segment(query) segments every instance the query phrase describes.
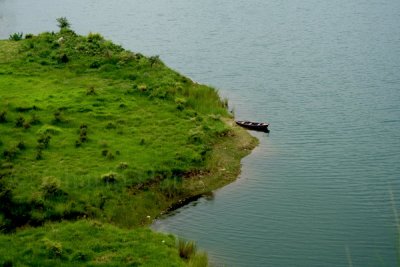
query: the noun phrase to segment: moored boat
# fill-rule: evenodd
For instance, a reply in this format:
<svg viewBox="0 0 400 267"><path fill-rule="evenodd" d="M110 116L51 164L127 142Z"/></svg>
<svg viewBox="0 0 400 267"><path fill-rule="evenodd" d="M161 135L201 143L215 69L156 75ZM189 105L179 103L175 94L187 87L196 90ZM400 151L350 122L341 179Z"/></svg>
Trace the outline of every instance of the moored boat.
<svg viewBox="0 0 400 267"><path fill-rule="evenodd" d="M268 126L270 125L267 123L254 122L248 121L236 121L236 124L243 127L251 130L255 130L260 131L269 132Z"/></svg>

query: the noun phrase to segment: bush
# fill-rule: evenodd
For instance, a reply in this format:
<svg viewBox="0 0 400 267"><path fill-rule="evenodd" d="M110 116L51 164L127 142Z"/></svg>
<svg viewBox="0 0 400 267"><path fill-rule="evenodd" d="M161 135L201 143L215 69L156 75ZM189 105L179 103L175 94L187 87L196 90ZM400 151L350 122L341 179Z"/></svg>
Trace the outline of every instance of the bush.
<svg viewBox="0 0 400 267"><path fill-rule="evenodd" d="M42 134L38 139L38 141L37 139L38 144L37 148L40 149L48 148L50 143L51 137L50 135L46 134Z"/></svg>
<svg viewBox="0 0 400 267"><path fill-rule="evenodd" d="M87 95L97 95L95 88L92 86L91 87L87 89L86 94Z"/></svg>
<svg viewBox="0 0 400 267"><path fill-rule="evenodd" d="M20 141L17 145L16 147L20 150L25 150L26 148L26 146L24 142L22 141Z"/></svg>
<svg viewBox="0 0 400 267"><path fill-rule="evenodd" d="M25 120L23 116L19 115L19 116L16 121L15 126L16 127L23 127L23 126L25 122Z"/></svg>
<svg viewBox="0 0 400 267"><path fill-rule="evenodd" d="M106 125L107 126L104 128L108 129L116 129L116 125L114 123L110 122Z"/></svg>
<svg viewBox="0 0 400 267"><path fill-rule="evenodd" d="M40 188L44 195L44 196L49 197L53 196L62 195L63 193L63 191L61 189L61 182L58 178L51 176L47 176L49 177L45 177L42 179L42 183Z"/></svg>
<svg viewBox="0 0 400 267"><path fill-rule="evenodd" d="M42 149L37 149L37 152L35 158L37 160L39 160L43 159L43 154Z"/></svg>
<svg viewBox="0 0 400 267"><path fill-rule="evenodd" d="M79 140L76 140L75 143L75 147L80 147L82 144L83 143Z"/></svg>
<svg viewBox="0 0 400 267"><path fill-rule="evenodd" d="M70 24L66 17L61 17L56 19L58 23L58 27L61 29L59 30L64 29L69 29L71 25Z"/></svg>
<svg viewBox="0 0 400 267"><path fill-rule="evenodd" d="M54 121L58 123L61 122L62 122L62 115L61 111L57 110L59 111L54 112Z"/></svg>
<svg viewBox="0 0 400 267"><path fill-rule="evenodd" d="M50 258L59 258L61 257L63 252L62 245L60 242L52 241L46 238L42 240L43 241Z"/></svg>
<svg viewBox="0 0 400 267"><path fill-rule="evenodd" d="M26 34L25 37L25 39L31 39L35 36L32 34Z"/></svg>
<svg viewBox="0 0 400 267"><path fill-rule="evenodd" d="M107 159L110 160L114 160L115 158L114 154L110 151L109 150L106 156Z"/></svg>
<svg viewBox="0 0 400 267"><path fill-rule="evenodd" d="M177 109L181 111L185 108L187 102L185 98L176 98L175 101Z"/></svg>
<svg viewBox="0 0 400 267"><path fill-rule="evenodd" d="M89 68L98 69L100 66L101 68L102 63L98 60L96 60L92 62L89 66Z"/></svg>
<svg viewBox="0 0 400 267"><path fill-rule="evenodd" d="M28 122L24 122L23 124L23 128L25 129L29 129L31 126L32 125Z"/></svg>
<svg viewBox="0 0 400 267"><path fill-rule="evenodd" d="M6 123L7 121L7 116L6 118L7 112L5 111L1 111L0 114L0 123Z"/></svg>
<svg viewBox="0 0 400 267"><path fill-rule="evenodd" d="M22 31L21 33L14 33L9 36L9 40L16 41L22 40L23 36L23 35Z"/></svg>
<svg viewBox="0 0 400 267"><path fill-rule="evenodd" d="M13 146L3 151L3 156L7 161L11 161L15 159L19 151L19 149L15 146Z"/></svg>
<svg viewBox="0 0 400 267"><path fill-rule="evenodd" d="M101 153L102 155L102 156L106 157L108 153L108 151L109 150L105 149L104 150L103 149Z"/></svg>
<svg viewBox="0 0 400 267"><path fill-rule="evenodd" d="M179 254L181 258L186 259L186 260L191 258L192 256L196 254L197 248L195 242L191 241L186 241L182 239L179 239L178 244Z"/></svg>
<svg viewBox="0 0 400 267"><path fill-rule="evenodd" d="M105 183L116 183L117 181L117 174L113 172L110 172L101 176L101 180Z"/></svg>
<svg viewBox="0 0 400 267"><path fill-rule="evenodd" d="M102 41L104 40L103 36L98 33L89 33L87 38L89 43L90 41L91 43L95 42Z"/></svg>
<svg viewBox="0 0 400 267"><path fill-rule="evenodd" d="M35 114L34 113L31 117L30 121L28 122L32 125L37 125L41 123L40 118Z"/></svg>
<svg viewBox="0 0 400 267"><path fill-rule="evenodd" d="M80 135L79 139L80 143L88 142L87 141L87 125L83 124L80 127Z"/></svg>
<svg viewBox="0 0 400 267"><path fill-rule="evenodd" d="M149 61L152 68L153 66L154 65L160 63L161 61L159 57L159 55L155 55L157 56L153 56L149 57Z"/></svg>
<svg viewBox="0 0 400 267"><path fill-rule="evenodd" d="M178 178L175 178L171 179L166 179L160 183L160 191L168 198L173 198L179 196L181 196L184 192L183 185L182 187L182 182L177 179Z"/></svg>
<svg viewBox="0 0 400 267"><path fill-rule="evenodd" d="M64 54L59 55L57 59L57 62L60 64L64 63L64 64L69 62L69 56L68 58L67 54L63 53Z"/></svg>
<svg viewBox="0 0 400 267"><path fill-rule="evenodd" d="M124 162L120 162L117 168L123 170L128 168L128 163Z"/></svg>

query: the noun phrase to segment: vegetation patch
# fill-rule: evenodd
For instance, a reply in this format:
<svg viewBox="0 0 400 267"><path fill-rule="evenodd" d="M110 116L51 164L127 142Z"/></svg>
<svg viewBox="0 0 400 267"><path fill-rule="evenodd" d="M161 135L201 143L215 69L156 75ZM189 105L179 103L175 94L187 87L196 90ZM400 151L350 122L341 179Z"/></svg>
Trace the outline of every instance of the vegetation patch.
<svg viewBox="0 0 400 267"><path fill-rule="evenodd" d="M7 259L0 259L0 264L29 265L29 259L38 266L61 265L66 262L113 265L147 265L159 257L157 253L166 255L173 250L177 260L176 266L189 263L191 259L179 257L178 249L174 242L169 248L153 246L161 251L144 250L143 254L125 253L122 243L114 247L107 242L108 230L123 238L128 228L143 234L143 238L152 244L157 235L142 227L151 223L147 216L154 218L186 199L209 192L234 180L240 171L240 160L258 143L247 132L235 126L226 108L226 101L221 101L215 88L198 84L165 66L158 56L148 57L124 49L96 33L81 37L71 29L68 20L61 18L57 20L60 30L56 32L48 32L0 42L0 232L0 243L11 242L14 250ZM51 232L52 228L67 232L74 228L103 236L96 241L87 234L76 237L89 247L76 249L68 245L68 236L59 237ZM84 218L99 221L102 226L97 228L87 221L56 224L60 221L79 220ZM17 229L31 226L39 228L26 230ZM15 237L8 234L16 231Z"/></svg>

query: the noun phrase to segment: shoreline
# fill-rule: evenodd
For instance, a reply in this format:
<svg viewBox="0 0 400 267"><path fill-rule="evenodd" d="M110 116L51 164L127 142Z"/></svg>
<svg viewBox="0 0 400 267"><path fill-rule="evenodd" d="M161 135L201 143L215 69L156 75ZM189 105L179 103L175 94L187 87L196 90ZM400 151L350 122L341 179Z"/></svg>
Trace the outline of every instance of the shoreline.
<svg viewBox="0 0 400 267"><path fill-rule="evenodd" d="M212 196L214 191L219 189L237 180L241 172L241 168L242 166L241 161L244 157L248 156L259 143L259 140L255 137L251 135L244 129L235 124L234 120L227 120L226 123L233 127L233 132L230 138L234 138L231 141L225 140L219 144L213 150L213 154L210 160L218 160L212 157L219 157L224 158L225 162L224 165L220 165L216 168L215 168L205 175L199 175L188 179L187 184L187 188L199 187L199 184L204 185L204 190L195 190L194 193L171 204L168 208L160 213L155 219L165 215L191 203L203 197ZM234 146L228 146L229 144Z"/></svg>
<svg viewBox="0 0 400 267"><path fill-rule="evenodd" d="M158 241L163 235L150 230L149 226L155 218L172 211L236 180L241 172L241 160L257 146L258 139L236 124L227 109L227 100L222 100L214 88L196 83L165 65L157 56L147 57L127 50L106 40L99 34L77 35L67 26L60 26L60 32L31 35L14 34L10 39L0 41L0 74L4 78L0 82L1 107L0 114L1 147L0 164L0 245L7 244L10 252L4 261L2 256L5 251L0 249L0 263L41 265L47 261L71 262L78 258L84 264L100 262L106 263L147 262L147 254L153 260L160 259L181 265L188 264L199 255L182 255L182 248L173 244L174 239L170 236L167 249ZM113 237L109 240L102 238L101 234L114 236L123 235L130 231L135 231L146 245L140 248L141 255L125 252L126 244L119 250L119 240ZM103 258L103 253L111 253L108 249L98 251L87 245L97 239L88 233L96 228L99 235L98 242L112 243L117 256ZM83 230L79 233L84 244L79 249L72 244L68 232L75 228ZM22 237L27 238L30 249L28 253L21 255ZM165 258L149 248L154 247L161 253L175 249L176 253ZM60 18L58 22L68 25L66 18ZM64 235L49 233L48 227ZM203 262L206 256L202 254L198 260ZM43 238L35 238L38 232Z"/></svg>

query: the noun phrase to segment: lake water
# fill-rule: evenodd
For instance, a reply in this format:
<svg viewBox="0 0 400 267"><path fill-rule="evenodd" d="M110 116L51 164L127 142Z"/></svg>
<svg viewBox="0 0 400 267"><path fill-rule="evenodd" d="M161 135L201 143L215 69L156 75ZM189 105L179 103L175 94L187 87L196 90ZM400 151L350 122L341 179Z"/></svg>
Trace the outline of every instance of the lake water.
<svg viewBox="0 0 400 267"><path fill-rule="evenodd" d="M215 192L213 199L201 199L156 222L154 228L198 241L198 245L207 252L214 265L242 266L396 266L396 235L391 192L399 209L400 203L400 0L340 0L322 1L314 0L236 1L152 0L148 1L128 0L67 0L0 0L0 38L4 39L14 32L34 33L57 30L55 18L65 15L78 33L98 32L131 50L150 55L159 55L166 64L197 81L218 87L223 97L228 97L238 119L266 120L271 123L271 134L255 134L260 140L260 144L243 162L242 173L237 181Z"/></svg>

